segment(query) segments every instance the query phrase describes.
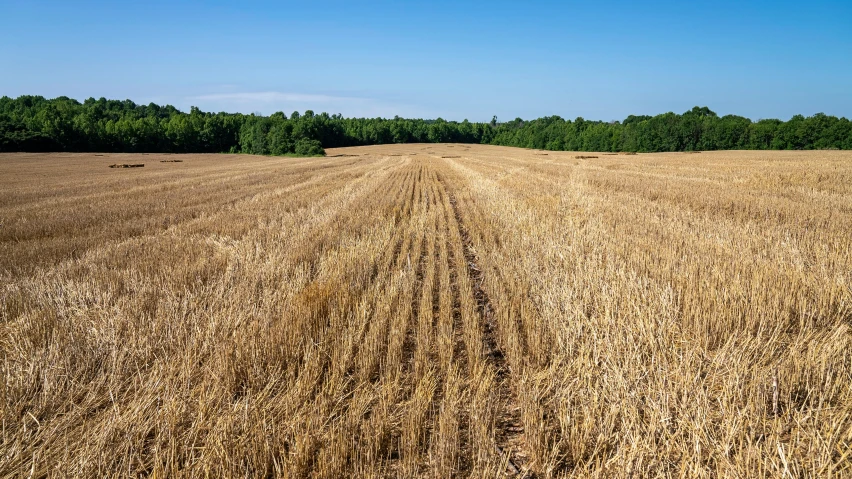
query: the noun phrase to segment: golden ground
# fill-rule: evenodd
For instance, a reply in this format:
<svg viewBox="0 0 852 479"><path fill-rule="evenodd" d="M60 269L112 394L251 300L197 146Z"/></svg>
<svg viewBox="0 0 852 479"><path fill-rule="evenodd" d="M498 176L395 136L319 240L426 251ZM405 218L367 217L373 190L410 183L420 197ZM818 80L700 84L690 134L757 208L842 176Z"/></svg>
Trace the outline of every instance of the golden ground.
<svg viewBox="0 0 852 479"><path fill-rule="evenodd" d="M228 155L0 154L0 418L0 476L317 476L734 477L852 477L852 152L723 152L626 155L554 152L472 145L389 145L329 150L329 157L305 159ZM110 164L138 164L145 168L109 169Z"/></svg>

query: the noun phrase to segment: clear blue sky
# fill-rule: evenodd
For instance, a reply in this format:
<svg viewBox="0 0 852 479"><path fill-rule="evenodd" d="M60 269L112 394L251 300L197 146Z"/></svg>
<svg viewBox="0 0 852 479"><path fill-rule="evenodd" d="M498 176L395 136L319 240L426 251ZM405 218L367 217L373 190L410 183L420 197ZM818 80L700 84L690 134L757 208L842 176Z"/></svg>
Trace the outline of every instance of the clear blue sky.
<svg viewBox="0 0 852 479"><path fill-rule="evenodd" d="M755 119L818 113L852 117L852 1L572 1L432 1L428 2L278 1L115 1L109 2L0 0L0 50L3 67L0 77L0 95L68 96L82 100L90 96L172 104L187 111L192 104L211 111L274 112L312 109L351 116L400 116L488 121L494 115L503 120L554 115L601 120L623 119L629 114L654 114L706 105L720 114L738 114Z"/></svg>

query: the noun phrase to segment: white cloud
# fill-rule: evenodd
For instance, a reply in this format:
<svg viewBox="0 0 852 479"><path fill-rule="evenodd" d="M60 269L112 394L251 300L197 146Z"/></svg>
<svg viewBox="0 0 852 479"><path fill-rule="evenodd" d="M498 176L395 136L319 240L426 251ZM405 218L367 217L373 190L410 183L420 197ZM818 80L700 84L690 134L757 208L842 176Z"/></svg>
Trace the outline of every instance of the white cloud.
<svg viewBox="0 0 852 479"><path fill-rule="evenodd" d="M270 104L281 103L315 103L350 102L366 102L370 99L337 96L297 93L289 93L270 91L268 92L248 92L220 93L188 97L192 100L241 103L266 103Z"/></svg>
<svg viewBox="0 0 852 479"><path fill-rule="evenodd" d="M411 104L390 102L374 98L291 92L266 91L260 92L221 92L184 97L176 102L178 107L188 110L189 106L196 106L205 111L222 111L248 113L257 112L266 115L279 111L286 112L312 110L317 113L326 112L331 114L340 113L347 117L381 117L390 118L396 115L415 118L433 118L438 115L429 108Z"/></svg>

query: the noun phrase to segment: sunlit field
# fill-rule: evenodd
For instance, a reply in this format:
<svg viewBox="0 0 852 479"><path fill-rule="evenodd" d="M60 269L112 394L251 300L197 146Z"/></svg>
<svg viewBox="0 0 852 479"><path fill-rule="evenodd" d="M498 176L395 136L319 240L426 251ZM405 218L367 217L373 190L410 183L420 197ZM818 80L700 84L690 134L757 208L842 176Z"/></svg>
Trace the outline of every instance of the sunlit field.
<svg viewBox="0 0 852 479"><path fill-rule="evenodd" d="M0 154L0 476L5 477L760 477L852 477L852 152L726 152L638 154L552 152L477 145L418 144L329 149L324 159L238 155ZM138 168L107 168L114 164L145 164Z"/></svg>

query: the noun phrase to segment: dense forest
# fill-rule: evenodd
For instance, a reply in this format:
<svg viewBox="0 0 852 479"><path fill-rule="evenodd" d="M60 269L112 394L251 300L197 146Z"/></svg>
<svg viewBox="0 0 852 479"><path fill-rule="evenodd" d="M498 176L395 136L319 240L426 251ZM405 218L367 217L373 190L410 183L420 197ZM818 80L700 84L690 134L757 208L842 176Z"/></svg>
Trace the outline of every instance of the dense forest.
<svg viewBox="0 0 852 479"><path fill-rule="evenodd" d="M553 150L584 151L626 151L649 152L739 149L852 149L852 123L848 119L818 114L808 117L797 115L787 121L771 119L756 121L733 115L719 116L706 107L696 107L682 114L666 113L654 116L629 116L623 121L606 122L578 119L568 120L555 116L528 121L517 119L507 122L480 123L414 119L351 118L307 111L302 114L277 112L269 116L203 112L194 106L187 114L171 106L139 105L129 100L122 101L90 98L82 102L65 97L48 99L38 96L24 96L14 99L5 96L0 99L0 152L21 151L66 151L203 153L236 152L278 155L286 154L309 155L324 154L324 148L392 143L454 142L461 143L479 143Z"/></svg>

